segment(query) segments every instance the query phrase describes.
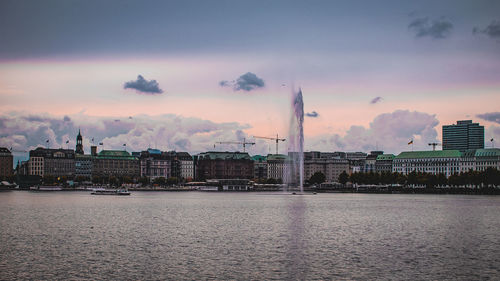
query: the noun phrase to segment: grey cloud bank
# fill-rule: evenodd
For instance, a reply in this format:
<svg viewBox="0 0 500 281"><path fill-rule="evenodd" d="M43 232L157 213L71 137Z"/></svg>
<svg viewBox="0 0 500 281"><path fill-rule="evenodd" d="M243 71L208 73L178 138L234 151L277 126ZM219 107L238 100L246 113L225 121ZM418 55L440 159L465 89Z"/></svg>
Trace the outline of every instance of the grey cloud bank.
<svg viewBox="0 0 500 281"><path fill-rule="evenodd" d="M482 119L488 121L494 122L500 124L500 112L489 112L491 113L478 114L476 115L477 117Z"/></svg>
<svg viewBox="0 0 500 281"><path fill-rule="evenodd" d="M371 1L329 1L323 0L307 1L283 0L265 1L261 0L249 1L198 1L194 0L176 1L147 0L143 1L117 0L100 1L96 0L78 1L53 0L41 1L15 1L5 0L0 3L0 36L3 40L0 46L0 59L16 59L61 56L94 57L109 56L148 55L190 53L232 53L270 51L280 55L290 51L300 53L318 51L371 49L382 43L383 50L396 47L406 36L401 27L406 25L406 15L411 11L436 11L457 21L464 19L471 28L479 23L476 18L495 18L500 8L500 2L487 0L467 1L446 0L440 1L397 1L393 0ZM447 24L429 22L427 27L424 23L422 34L441 35Z"/></svg>
<svg viewBox="0 0 500 281"><path fill-rule="evenodd" d="M493 21L493 22L488 25L488 26L482 29L477 27L474 28L473 31L474 34L481 33L485 34L491 38L500 38L500 21Z"/></svg>
<svg viewBox="0 0 500 281"><path fill-rule="evenodd" d="M430 37L434 39L442 39L446 38L450 35L453 28L453 24L449 21L443 18L435 20L432 20L427 17L422 18L418 18L414 20L408 25L408 29L414 32L416 37Z"/></svg>
<svg viewBox="0 0 500 281"><path fill-rule="evenodd" d="M232 87L234 91L238 91L242 90L247 92L260 88L264 88L265 84L264 80L260 78L255 74L250 72L247 72L239 77L234 81L235 80L231 81L224 80L219 82L220 87Z"/></svg>
<svg viewBox="0 0 500 281"><path fill-rule="evenodd" d="M142 75L138 75L137 80L133 81L126 82L124 85L124 89L133 89L141 93L148 94L159 94L163 93L163 90L159 88L159 83L155 80L151 80L149 81L145 79Z"/></svg>

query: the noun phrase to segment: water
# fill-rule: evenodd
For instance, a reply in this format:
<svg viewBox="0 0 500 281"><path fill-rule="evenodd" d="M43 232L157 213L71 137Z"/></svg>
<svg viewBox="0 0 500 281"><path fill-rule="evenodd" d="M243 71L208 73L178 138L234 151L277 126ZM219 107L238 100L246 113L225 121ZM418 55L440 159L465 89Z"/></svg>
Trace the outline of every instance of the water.
<svg viewBox="0 0 500 281"><path fill-rule="evenodd" d="M291 161L286 183L290 185L298 186L300 192L303 192L303 185L304 181L303 176L304 171L303 162L304 132L303 134L304 111L304 107L301 88L298 92L292 92L292 107L289 134L288 150L291 157Z"/></svg>
<svg viewBox="0 0 500 281"><path fill-rule="evenodd" d="M83 192L32 193L19 191L0 193L0 279L13 280L111 279L116 280L203 280L208 279L257 280L347 280L478 280L497 279L500 274L500 197L487 196L323 194L298 196L280 194L246 193L157 192L135 192L129 197L93 196Z"/></svg>

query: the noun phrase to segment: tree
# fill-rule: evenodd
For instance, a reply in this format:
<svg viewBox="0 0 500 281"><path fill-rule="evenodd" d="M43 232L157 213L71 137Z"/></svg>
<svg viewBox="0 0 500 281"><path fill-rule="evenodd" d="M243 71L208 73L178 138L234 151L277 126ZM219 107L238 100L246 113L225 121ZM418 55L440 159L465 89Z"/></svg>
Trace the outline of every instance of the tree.
<svg viewBox="0 0 500 281"><path fill-rule="evenodd" d="M321 172L317 172L313 174L309 180L309 183L312 184L320 184L326 181L326 176Z"/></svg>
<svg viewBox="0 0 500 281"><path fill-rule="evenodd" d="M164 184L168 181L164 178L166 177L157 177L159 178L155 178L153 182L155 184L161 185L159 186L166 185Z"/></svg>
<svg viewBox="0 0 500 281"><path fill-rule="evenodd" d="M344 170L339 176L338 179L339 183L343 184L344 186L347 183L349 176Z"/></svg>
<svg viewBox="0 0 500 281"><path fill-rule="evenodd" d="M169 185L173 185L178 183L179 181L177 177L169 177L167 180L167 184Z"/></svg>
<svg viewBox="0 0 500 281"><path fill-rule="evenodd" d="M149 178L145 177L141 177L139 180L139 183L143 184L141 185L144 186L149 184Z"/></svg>

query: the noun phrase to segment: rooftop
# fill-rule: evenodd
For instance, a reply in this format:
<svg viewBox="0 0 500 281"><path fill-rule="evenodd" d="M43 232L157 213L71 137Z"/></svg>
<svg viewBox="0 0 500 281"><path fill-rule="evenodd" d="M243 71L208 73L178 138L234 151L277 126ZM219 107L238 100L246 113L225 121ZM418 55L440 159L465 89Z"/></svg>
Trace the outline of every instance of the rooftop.
<svg viewBox="0 0 500 281"><path fill-rule="evenodd" d="M494 157L500 157L500 148L488 148L486 149L477 149L475 153L475 157L489 157L493 156Z"/></svg>
<svg viewBox="0 0 500 281"><path fill-rule="evenodd" d="M251 158L248 153L236 152L212 152L214 151L210 152L200 153L199 156L200 159L209 159L211 160L220 159L224 160L229 159L238 160L242 159L251 160Z"/></svg>
<svg viewBox="0 0 500 281"><path fill-rule="evenodd" d="M266 156L258 155L254 155L253 157L252 155L252 160L254 161L263 162L267 160L267 157Z"/></svg>
<svg viewBox="0 0 500 281"><path fill-rule="evenodd" d="M382 155L378 155L376 159L378 161L389 160L393 160L396 156L392 154L380 154Z"/></svg>
<svg viewBox="0 0 500 281"><path fill-rule="evenodd" d="M414 159L419 158L417 159L424 158L454 158L461 157L461 152L458 150L438 150L434 151L412 151L402 152L394 158L397 159Z"/></svg>
<svg viewBox="0 0 500 281"><path fill-rule="evenodd" d="M97 154L96 158L99 159L113 159L132 160L137 160L137 158L131 155L127 151L121 150L103 150Z"/></svg>

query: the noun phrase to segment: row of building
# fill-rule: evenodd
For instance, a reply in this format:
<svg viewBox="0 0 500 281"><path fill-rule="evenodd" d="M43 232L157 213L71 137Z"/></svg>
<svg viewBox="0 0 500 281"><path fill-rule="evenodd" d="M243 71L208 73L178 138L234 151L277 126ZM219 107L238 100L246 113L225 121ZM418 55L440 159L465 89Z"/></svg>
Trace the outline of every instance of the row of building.
<svg viewBox="0 0 500 281"><path fill-rule="evenodd" d="M431 151L412 151L402 152L398 155L386 154L381 151L373 151L368 154L361 152L305 152L302 157L295 152L291 152L287 155L279 154L259 155L251 156L247 153L210 151L191 156L188 152L165 151L154 149L130 153L124 150L103 150L98 152L96 146L92 146L90 155L84 153L81 134L79 131L75 150L38 148L29 152L29 160L18 164L15 172L20 175L32 175L90 179L96 177L128 177L132 178L145 177L150 179L175 177L185 181L215 179L272 179L298 183L299 167L303 169L304 181L319 171L324 174L327 182L336 182L341 173L370 172L395 172L407 175L413 171L426 173L450 175L471 170L483 171L489 168L500 169L500 149L484 149L484 127L469 120L462 120L456 124L443 126L443 150ZM12 175L12 155L8 149L0 147L0 177ZM303 158L303 166L295 165L299 158Z"/></svg>
<svg viewBox="0 0 500 281"><path fill-rule="evenodd" d="M29 160L18 165L16 172L20 175L31 175L89 179L96 177L128 177L133 178L146 177L150 179L176 177L186 181L216 179L274 179L289 182L298 182L298 171L294 171L294 161L297 157L295 153L283 154L256 155L252 157L248 153L211 151L192 156L186 152L164 151L153 149L132 153L122 150L103 150L98 153L96 147L92 147L92 152L88 155L76 153L69 149L52 149L40 148L30 151ZM398 155L385 154L381 151L373 151L368 154L361 152L304 152L303 169L304 180L308 179L317 172L324 174L327 182L337 182L341 173L370 172L396 172L406 175L414 171L435 174L443 174L447 177L461 172L474 171L483 171L489 168L500 169L500 149L496 148L467 150L463 153L458 150L412 151L402 152ZM0 148L1 175L9 175L7 167L12 167L12 154L9 159L8 149Z"/></svg>

